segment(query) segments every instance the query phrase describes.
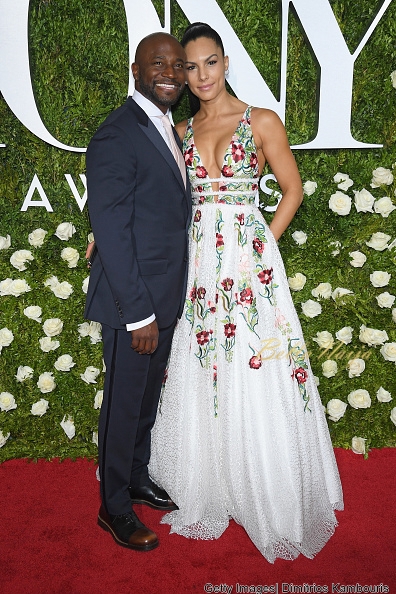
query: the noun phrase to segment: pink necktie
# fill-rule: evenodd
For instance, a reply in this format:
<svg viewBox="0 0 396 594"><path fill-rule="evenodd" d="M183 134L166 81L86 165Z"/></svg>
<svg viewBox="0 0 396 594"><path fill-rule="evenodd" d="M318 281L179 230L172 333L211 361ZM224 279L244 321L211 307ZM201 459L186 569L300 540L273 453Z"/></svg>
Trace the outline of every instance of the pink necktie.
<svg viewBox="0 0 396 594"><path fill-rule="evenodd" d="M170 121L166 114L162 116L161 115L161 119L169 141L170 148L173 155L180 170L185 187L186 185L186 169L184 160L180 149L177 144L175 139Z"/></svg>

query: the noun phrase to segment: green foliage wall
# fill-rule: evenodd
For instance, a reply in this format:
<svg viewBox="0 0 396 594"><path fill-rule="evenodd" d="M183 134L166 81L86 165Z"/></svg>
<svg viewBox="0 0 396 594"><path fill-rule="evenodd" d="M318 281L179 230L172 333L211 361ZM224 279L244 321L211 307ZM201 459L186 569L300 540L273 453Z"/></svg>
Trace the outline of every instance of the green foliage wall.
<svg viewBox="0 0 396 594"><path fill-rule="evenodd" d="M377 250L366 245L374 232L388 234L390 242L396 238L396 210L385 217L375 212L357 212L353 191L368 190L376 200L387 195L396 206L395 182L371 188L372 172L379 167L391 170L396 161L396 93L390 75L396 68L396 2L392 2L355 64L351 133L359 141L383 144L383 148L366 150L294 151L304 181L317 182L317 188L305 201L279 244L290 278L299 273L307 277L303 288L292 292L300 318L324 405L334 398L348 404L344 415L337 421L328 420L334 445L349 448L354 435L366 439L366 447L395 446L395 426L390 417L396 401L396 369L391 346L385 359L380 346L370 346L359 339L361 325L387 332L386 344L396 344L395 307L378 307L377 297L385 291L396 296L396 249ZM81 213L63 174L71 174L82 192L78 174L85 172L84 155L56 149L36 138L14 117L4 100L0 99L0 141L8 146L0 150L0 283L0 394L0 460L24 456L36 457L96 455L93 433L97 430L98 405L104 377L101 350L96 327L83 325L84 293L82 286L88 274L84 258L90 227L86 210ZM32 75L37 104L48 129L64 143L84 147L107 114L125 100L128 86L128 55L126 22L123 1L32 0L30 4L29 40ZM278 92L280 56L280 0L218 0L221 7L275 96ZM296 15L292 14L289 33L286 126L291 144L306 142L315 136L319 70ZM371 0L331 0L332 9L352 53L379 9ZM349 215L340 215L329 209L329 197L339 189L333 179L338 171L349 175L354 185L343 192L353 200ZM32 206L25 212L19 212L34 175L38 175L54 212ZM58 348L44 353L38 341L45 336L45 320L60 319L64 327L50 340L59 342ZM349 289L352 293L338 299L315 297L310 292L321 283ZM368 390L372 406L356 409L348 403L348 394L359 389ZM188 22L176 2L172 3L172 32L179 37ZM72 286L73 291L68 298L58 298L45 282L53 277ZM17 270L9 259L18 250L30 250L34 259L26 262L26 270ZM374 287L369 278L374 271L387 272L392 276L385 287ZM365 368L361 375L349 378L348 361L354 358L364 359ZM321 314L308 318L302 311L302 304L311 299L321 304ZM66 241L54 235L59 224L71 223L77 231ZM29 245L28 235L37 228L47 231L41 248ZM31 289L17 296L9 294L11 280L23 279ZM76 267L69 268L61 253L65 248L72 248L80 254ZM368 258L362 268L351 267L349 252L362 251ZM321 348L314 339L325 330L335 339L332 348ZM346 345L338 340L335 333L345 326L353 328L352 341ZM61 355L70 355L74 363L68 372L53 367ZM322 363L327 359L337 362L337 372L331 378L323 375ZM37 385L41 374L51 372L48 388L56 388L43 393ZM189 114L185 97L174 112L175 122ZM23 311L30 306L41 307L41 323L30 318ZM31 413L33 404L47 399L49 405L43 415ZM394 397L390 402L380 402L376 396L380 386ZM19 366L28 366L32 370L22 382L16 378ZM302 230L307 236L306 243L298 245L291 235ZM42 403L32 410L41 413L47 408ZM164 4L155 2L161 19ZM66 432L59 424L66 421ZM210 23L209 13L202 18ZM268 222L272 215L264 212Z"/></svg>

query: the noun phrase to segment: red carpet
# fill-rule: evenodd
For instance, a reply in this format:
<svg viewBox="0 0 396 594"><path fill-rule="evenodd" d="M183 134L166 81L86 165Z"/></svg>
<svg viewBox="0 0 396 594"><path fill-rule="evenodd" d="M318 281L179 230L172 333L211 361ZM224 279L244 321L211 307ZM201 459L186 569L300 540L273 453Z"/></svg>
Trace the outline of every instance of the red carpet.
<svg viewBox="0 0 396 594"><path fill-rule="evenodd" d="M99 498L94 464L85 460L58 462L11 460L0 465L0 594L175 594L187 592L269 592L263 586L277 586L277 593L359 592L396 593L396 520L395 449L372 450L367 461L349 451L335 450L344 488L345 512L338 512L339 525L334 536L313 561L302 557L292 562L278 560L272 566L260 555L241 527L232 522L223 536L217 541L191 541L177 535L168 535L168 527L158 524L162 513L137 505L137 511L143 522L156 531L160 539L160 547L148 553L133 552L115 545L111 537L96 525ZM251 587L242 590L237 584Z"/></svg>

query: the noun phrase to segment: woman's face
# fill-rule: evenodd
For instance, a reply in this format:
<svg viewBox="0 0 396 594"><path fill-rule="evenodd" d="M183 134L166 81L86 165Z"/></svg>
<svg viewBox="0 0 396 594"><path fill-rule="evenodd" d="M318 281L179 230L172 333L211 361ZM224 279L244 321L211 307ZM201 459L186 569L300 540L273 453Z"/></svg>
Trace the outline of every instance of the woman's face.
<svg viewBox="0 0 396 594"><path fill-rule="evenodd" d="M221 91L225 89L225 72L228 67L228 57L224 57L221 50L213 40L205 37L201 37L194 41L189 42L185 47L186 55L186 79L191 91L201 100L205 101L215 98Z"/></svg>

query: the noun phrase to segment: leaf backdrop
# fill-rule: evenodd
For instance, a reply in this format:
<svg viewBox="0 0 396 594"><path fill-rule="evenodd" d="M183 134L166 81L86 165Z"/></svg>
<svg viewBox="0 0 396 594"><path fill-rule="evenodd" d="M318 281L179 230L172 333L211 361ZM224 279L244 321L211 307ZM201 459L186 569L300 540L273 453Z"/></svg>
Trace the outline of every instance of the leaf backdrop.
<svg viewBox="0 0 396 594"><path fill-rule="evenodd" d="M371 188L372 171L380 167L391 170L396 161L396 92L390 74L396 70L396 2L392 2L355 64L352 116L352 134L357 140L383 144L383 149L294 151L303 181L317 183L316 191L308 196L279 243L289 278L299 273L306 277L305 285L298 281L292 293L300 319L324 406L334 398L347 404L345 414L337 421L328 420L334 446L349 448L354 435L365 439L366 447L396 446L395 432L396 380L396 307L380 307L377 298L383 291L396 296L396 248L378 250L366 245L374 232L389 235L388 247L396 237L396 210L385 217L375 212L358 212L354 204L354 192L366 188L377 201L387 195L395 206L395 181ZM95 438L104 373L97 327L84 323L84 281L88 274L84 257L90 226L86 209L81 213L64 176L71 173L81 194L79 174L85 171L84 155L56 149L36 138L16 119L2 98L0 102L0 139L7 147L0 149L1 170L0 183L0 337L0 461L13 457L96 456ZM31 0L29 27L30 60L36 100L47 128L64 143L84 147L107 114L125 100L128 86L128 55L126 19L122 0L97 2L93 0ZM280 56L280 0L218 0L220 6L274 94L278 95ZM291 145L306 142L315 136L319 70L293 7L289 28L286 127ZM373 0L331 0L331 5L350 51L355 49L379 7ZM339 171L349 176L354 185L342 192L353 200L349 215L340 215L329 208L329 197L339 189L333 179ZM31 206L26 212L19 211L36 173L53 208L53 212ZM382 345L370 346L359 339L361 326L387 332L388 356L384 357ZM339 287L352 291L339 299L314 297L311 292L321 283L330 283L332 292ZM172 3L172 33L179 37L188 23L177 3ZM359 389L367 390L372 404L366 408L355 408L348 403L348 394ZM30 250L34 259L26 262L26 270L18 270L9 260L18 250ZM369 278L374 271L388 272L391 276L385 287L374 287ZM301 305L311 299L322 305L319 316L306 317ZM349 377L348 360L362 358L366 369L356 377ZM37 229L47 231L42 247L31 246L27 236ZM80 257L75 267L69 267L61 252L66 248L76 249ZM76 229L69 239L59 239L55 233L61 223L69 223ZM67 298L56 296L54 276L58 283L69 283L73 291ZM361 268L350 265L352 251L363 252L368 259ZM345 344L336 338L336 333L347 326L353 329L351 342ZM174 111L175 122L189 115L185 97ZM337 372L329 378L324 375L322 365L327 359L337 363ZM326 331L332 335L327 349L318 345L316 333ZM56 334L46 340L57 349L44 351L39 344L48 329ZM58 361L62 355L70 355L74 364L67 372ZM31 305L41 308L41 322L27 317ZM292 237L297 230L305 233L308 241L299 245ZM394 398L382 402L375 396L381 387ZM159 16L163 19L163 2L155 2ZM210 23L210 13L201 17ZM16 296L25 286L31 289ZM272 215L264 211L268 223Z"/></svg>

